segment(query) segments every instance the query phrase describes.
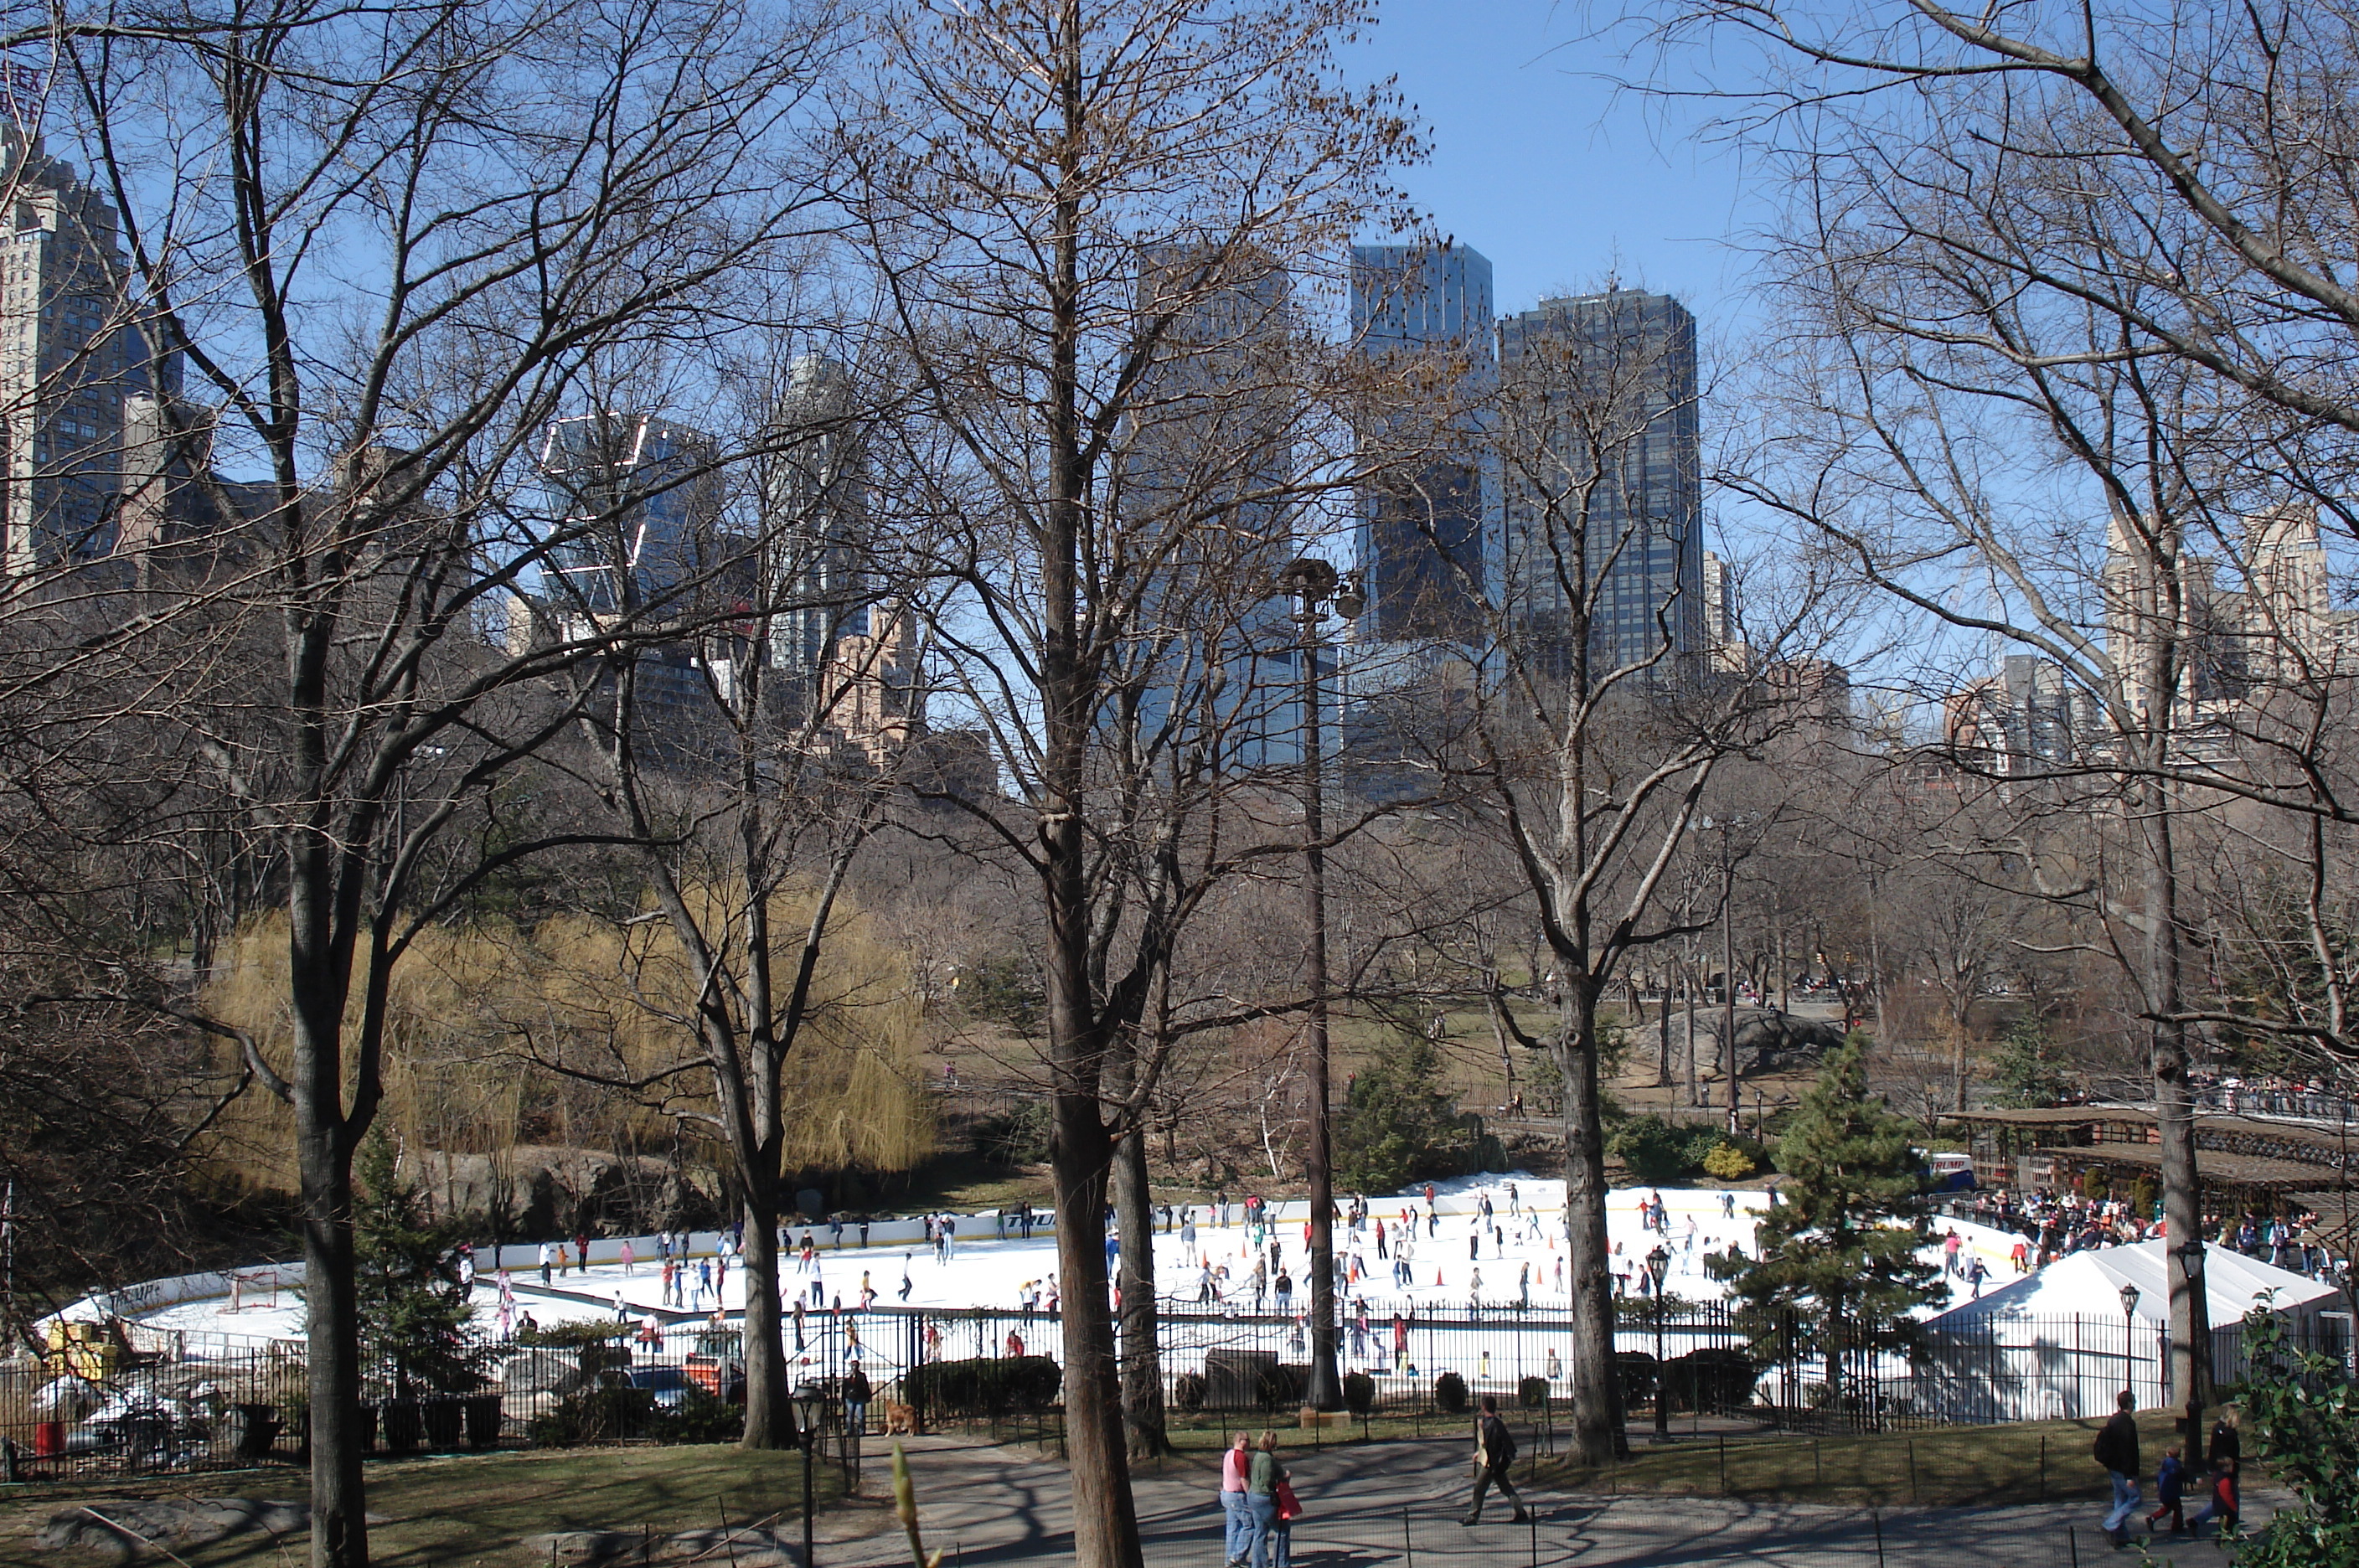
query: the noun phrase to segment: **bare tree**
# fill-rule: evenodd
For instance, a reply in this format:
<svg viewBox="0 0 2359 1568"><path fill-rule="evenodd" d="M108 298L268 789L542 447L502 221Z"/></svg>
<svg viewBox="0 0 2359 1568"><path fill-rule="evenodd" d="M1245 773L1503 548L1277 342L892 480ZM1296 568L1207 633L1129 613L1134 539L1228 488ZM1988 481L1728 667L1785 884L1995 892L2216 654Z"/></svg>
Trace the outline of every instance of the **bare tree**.
<svg viewBox="0 0 2359 1568"><path fill-rule="evenodd" d="M1570 1380L1575 1402L1574 1449L1588 1464L1609 1460L1625 1443L1614 1352L1599 1062L1603 1007L1628 957L1669 935L1708 928L1722 891L1668 923L1655 910L1721 759L1763 739L1795 704L1790 691L1727 662L1702 628L1701 476L1679 470L1680 430L1694 430L1699 401L1692 323L1663 297L1611 289L1548 306L1504 341L1494 434L1502 466L1507 533L1501 616L1473 735L1451 763L1482 822L1503 840L1536 907L1560 1006L1556 1028L1545 1042L1564 1081L1570 1277L1580 1283ZM1757 634L1754 658L1764 663L1792 654L1792 629L1815 609L1812 585L1799 581L1778 622Z"/></svg>
<svg viewBox="0 0 2359 1568"><path fill-rule="evenodd" d="M292 1111L309 1280L313 1563L365 1563L351 1160L382 1103L388 987L416 933L542 841L494 834L429 889L423 880L457 825L482 822L489 786L568 722L538 683L572 661L647 630L622 620L584 639L511 651L501 624L508 593L584 538L515 505L546 425L591 354L622 338L709 333L715 280L770 262L806 188L785 160L787 119L820 64L812 28L732 12L453 3L394 13L285 7L160 29L68 30L51 130L75 139L116 215L153 386L177 363L206 402L168 408L179 469L158 477L190 506L136 598L114 597L58 655L58 681L106 665L145 677L121 717L169 735L209 767L220 811L186 800L148 825L157 843L229 834L262 847L257 889L285 909L289 1044L279 1061L249 1048L251 1069ZM75 585L109 581L114 562L45 567Z"/></svg>
<svg viewBox="0 0 2359 1568"><path fill-rule="evenodd" d="M959 487L940 506L962 517L967 550L942 566L962 591L937 632L987 724L1018 806L985 813L1038 882L1041 904L1067 1400L1078 1562L1102 1568L1141 1561L1124 1446L1102 1238L1108 1175L1154 1079L1154 1063L1125 1064L1176 931L1237 861L1298 851L1290 834L1249 829L1245 846L1198 827L1246 772L1286 744L1283 630L1260 604L1292 548L1318 398L1300 391L1321 352L1298 319L1296 273L1329 267L1413 141L1387 91L1346 88L1334 50L1362 18L1356 5L1276 0L995 0L962 5L920 2L889 11L879 27L880 83L848 132L842 161L877 271Z"/></svg>
<svg viewBox="0 0 2359 1568"><path fill-rule="evenodd" d="M878 1013L900 998L821 969L857 854L886 820L904 778L926 767L926 735L913 615L866 520L866 429L877 415L842 364L807 354L759 385L778 387L772 409L753 412L751 433L719 449L683 452L669 463L625 461L646 451L647 415L600 414L585 421L591 443L569 469L583 509L640 537L667 506L681 517L669 551L644 550L629 568L569 575L533 605L544 637L562 642L605 615L635 616L682 575L707 575L728 590L729 615L655 653L632 646L574 670L582 730L608 831L630 844L670 939L658 952L631 939L640 911L615 911L628 996L671 1032L679 1049L647 1061L609 1049L604 1062L569 1052L550 1065L582 1079L643 1097L718 1136L743 1227L746 1449L787 1447L796 1440L782 1330L777 1239L794 1139L788 1083L805 1034L858 1038L863 1007Z"/></svg>

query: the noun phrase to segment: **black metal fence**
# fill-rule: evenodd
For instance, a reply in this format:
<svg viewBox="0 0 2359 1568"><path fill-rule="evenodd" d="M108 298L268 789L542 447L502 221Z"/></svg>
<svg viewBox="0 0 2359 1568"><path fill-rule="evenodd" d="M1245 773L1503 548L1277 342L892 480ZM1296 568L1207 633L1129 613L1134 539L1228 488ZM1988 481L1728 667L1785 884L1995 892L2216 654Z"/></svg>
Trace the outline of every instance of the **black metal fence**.
<svg viewBox="0 0 2359 1568"><path fill-rule="evenodd" d="M9 1480L235 1468L308 1460L308 1383L303 1344L124 1325L41 1356L0 1358L0 1476ZM405 1398L381 1365L363 1383L362 1430L367 1452L387 1455L482 1449L528 1443L733 1439L734 1405L743 1400L743 1370L735 1334L668 1334L658 1345L484 1345L485 1385L473 1392L446 1396L420 1389ZM793 1380L818 1391L822 1437L849 1470L856 1466L856 1450L848 1444L840 1360L802 1366ZM865 1424L880 1426L883 1413L872 1407Z"/></svg>
<svg viewBox="0 0 2359 1568"><path fill-rule="evenodd" d="M1308 1517L1292 1527L1288 1554L1295 1561L1348 1562L1359 1568L1442 1568L1443 1564L1481 1564L1490 1568L1604 1568L1622 1563L1666 1568L1745 1563L1759 1568L1953 1568L1967 1558L1991 1568L2093 1568L2116 1556L2093 1521L1997 1536L1979 1530L1968 1544L1956 1538L1956 1522L1886 1516L1875 1510L1732 1541L1739 1531L1686 1530L1647 1513L1618 1521L1614 1506L1538 1508L1518 1522L1504 1506L1474 1526L1462 1524L1460 1508L1427 1504L1360 1511L1339 1518ZM1203 1530L1193 1537L1149 1541L1151 1555L1158 1563L1213 1568L1223 1562L1224 1544L1216 1530ZM2169 1541L2156 1541L2152 1563L2208 1567L2234 1560L2234 1543Z"/></svg>
<svg viewBox="0 0 2359 1568"><path fill-rule="evenodd" d="M2125 1388L2147 1409L2173 1405L2163 1333L2122 1318L1992 1319L1927 1332L1907 1349L1847 1351L1835 1364L1801 1332L1754 1341L1717 1305L1679 1305L1659 1314L1635 1301L1623 1312L1615 1338L1625 1403L1632 1422L1712 1418L1724 1427L1812 1432L1902 1430L2104 1415ZM104 1338L0 1363L0 1465L32 1475L222 1467L303 1455L306 1388L302 1344L122 1326ZM521 1443L707 1436L743 1391L743 1363L734 1334L683 1326L650 1341L594 1346L486 1345L488 1387L470 1396L401 1399L373 1379L368 1416L376 1452L400 1453ZM849 1418L842 1395L855 1364L873 1391L859 1418L865 1432L973 1419L1003 1434L1051 1444L1062 1323L1045 1312L884 1309L810 1314L788 1326L788 1384L814 1399L833 1431ZM1342 1331L1346 1399L1362 1436L1419 1435L1462 1423L1484 1394L1529 1417L1537 1442L1549 1446L1567 1396L1573 1323L1561 1308L1347 1321ZM1178 1421L1223 1425L1291 1417L1301 1403L1308 1332L1300 1317L1177 1312L1161 1320L1158 1340L1167 1402ZM1008 1392L959 1410L927 1409L919 1366L1046 1359L1046 1378L1004 1380ZM2347 1318L2295 1318L2295 1343L2352 1367ZM2214 1377L2232 1389L2248 1376L2239 1326L2213 1330Z"/></svg>
<svg viewBox="0 0 2359 1568"><path fill-rule="evenodd" d="M1660 1314L1638 1301L1624 1303L1615 1340L1625 1408L1641 1422L1660 1403L1683 1417L1701 1411L1786 1431L1881 1431L2105 1416L2125 1388L2149 1410L2177 1403L2168 1375L2168 1334L2161 1326L2118 1317L1988 1318L1924 1331L1906 1348L1851 1348L1834 1356L1799 1325L1764 1340L1743 1334L1723 1304L1677 1303ZM1508 1408L1547 1409L1565 1397L1573 1323L1565 1309L1507 1310L1346 1323L1340 1333L1348 1400L1355 1413L1412 1420L1461 1418L1486 1393ZM1308 1352L1306 1325L1297 1317L1180 1312L1163 1316L1157 1339L1168 1404L1176 1413L1288 1413L1299 1405ZM1047 1314L980 1311L896 1312L899 1332L872 1323L863 1336L871 1377L895 1377L918 1362L1060 1354L1060 1324ZM2292 1343L2354 1367L2349 1319L2331 1314L2291 1320ZM2212 1331L2214 1383L2234 1389L2250 1377L2240 1323Z"/></svg>

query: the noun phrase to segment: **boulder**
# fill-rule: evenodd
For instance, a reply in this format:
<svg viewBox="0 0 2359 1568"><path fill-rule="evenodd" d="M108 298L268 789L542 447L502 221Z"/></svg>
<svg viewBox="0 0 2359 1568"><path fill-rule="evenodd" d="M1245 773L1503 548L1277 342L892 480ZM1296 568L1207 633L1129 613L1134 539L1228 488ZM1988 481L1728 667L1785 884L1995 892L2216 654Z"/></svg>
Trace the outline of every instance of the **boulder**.
<svg viewBox="0 0 2359 1568"><path fill-rule="evenodd" d="M1841 1045L1844 1033L1838 1024L1824 1020L1804 1018L1776 1010L1763 1012L1737 1028L1734 1042L1741 1060L1750 1051L1750 1063L1742 1071L1754 1075L1814 1065L1825 1052Z"/></svg>
<svg viewBox="0 0 2359 1568"><path fill-rule="evenodd" d="M149 1556L172 1556L179 1550L202 1545L234 1535L282 1536L309 1530L308 1506L302 1502L234 1498L99 1498L52 1515L36 1538L37 1548L46 1551L97 1551L124 1563Z"/></svg>

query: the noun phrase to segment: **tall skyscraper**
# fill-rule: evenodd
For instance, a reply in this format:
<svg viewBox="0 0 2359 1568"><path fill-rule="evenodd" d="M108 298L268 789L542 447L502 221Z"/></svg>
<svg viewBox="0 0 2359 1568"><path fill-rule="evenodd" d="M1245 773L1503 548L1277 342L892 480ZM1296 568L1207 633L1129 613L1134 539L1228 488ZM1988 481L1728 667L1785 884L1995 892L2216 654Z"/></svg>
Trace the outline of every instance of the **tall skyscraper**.
<svg viewBox="0 0 2359 1568"><path fill-rule="evenodd" d="M1283 765L1300 757L1293 631L1284 603L1270 599L1278 573L1299 550L1288 496L1297 408L1288 391L1292 279L1275 259L1258 252L1167 244L1142 252L1136 298L1137 323L1157 330L1155 354L1134 396L1119 485L1125 542L1111 555L1132 564L1152 561L1153 580L1142 585L1136 649L1146 665L1136 721L1148 733L1169 732L1177 745L1206 746L1223 768Z"/></svg>
<svg viewBox="0 0 2359 1568"><path fill-rule="evenodd" d="M855 426L852 384L842 364L824 355L806 354L794 359L777 419L783 441L770 466L764 500L769 514L768 591L782 609L771 626L770 660L808 700L842 636L864 628L869 599L866 470L861 436Z"/></svg>
<svg viewBox="0 0 2359 1568"><path fill-rule="evenodd" d="M1371 480L1356 499L1356 548L1371 604L1361 631L1379 641L1473 641L1482 633L1486 583L1484 428L1478 404L1493 369L1493 272L1490 261L1470 247L1452 243L1439 245L1354 245L1349 306L1356 352L1403 378L1402 396L1455 399L1462 407L1444 412L1442 449L1433 461ZM1396 422L1360 431L1364 457L1377 463Z"/></svg>
<svg viewBox="0 0 2359 1568"><path fill-rule="evenodd" d="M5 234L0 236L0 570L15 577L111 551L122 485L125 399L176 379L168 358L160 377L150 374L150 350L129 309L115 210L69 165L46 154L39 138L0 118L0 191L5 191Z"/></svg>
<svg viewBox="0 0 2359 1568"><path fill-rule="evenodd" d="M539 466L556 523L569 537L551 552L551 607L610 615L671 594L712 565L717 485L711 437L652 415L611 411L555 420L546 431Z"/></svg>
<svg viewBox="0 0 2359 1568"><path fill-rule="evenodd" d="M1575 597L1589 600L1588 646L1596 672L1647 663L1657 681L1693 674L1709 646L1703 581L1696 330L1692 314L1669 296L1615 289L1600 294L1549 299L1500 323L1498 443L1503 499L1502 586L1515 630L1538 648L1568 656Z"/></svg>

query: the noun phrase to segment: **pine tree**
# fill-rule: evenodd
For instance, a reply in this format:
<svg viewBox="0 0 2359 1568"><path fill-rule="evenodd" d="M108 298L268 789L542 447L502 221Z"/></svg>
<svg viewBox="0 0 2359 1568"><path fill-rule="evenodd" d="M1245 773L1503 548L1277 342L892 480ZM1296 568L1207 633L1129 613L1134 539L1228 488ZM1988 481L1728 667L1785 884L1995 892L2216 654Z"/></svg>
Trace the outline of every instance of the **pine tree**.
<svg viewBox="0 0 2359 1568"><path fill-rule="evenodd" d="M1991 1059L1992 1075L2002 1090L1998 1104L2017 1108L2054 1105L2071 1086L2069 1076L2053 1060L2053 1042L2043 1021L2035 1015L2027 1015L2009 1028Z"/></svg>
<svg viewBox="0 0 2359 1568"><path fill-rule="evenodd" d="M381 1129L374 1129L364 1139L355 1160L354 1238L362 1343L384 1357L392 1375L396 1399L410 1399L419 1384L438 1394L467 1392L483 1385L484 1352L470 1342L465 1329L473 1312L456 1262L462 1226L428 1220L418 1191L400 1178L396 1151Z"/></svg>
<svg viewBox="0 0 2359 1568"><path fill-rule="evenodd" d="M1466 1120L1451 1096L1432 1088L1444 1075L1437 1047L1421 1035L1402 1029L1353 1077L1336 1131L1333 1160L1336 1181L1343 1187L1364 1192L1389 1193L1418 1176L1457 1174L1464 1169L1473 1146Z"/></svg>
<svg viewBox="0 0 2359 1568"><path fill-rule="evenodd" d="M1707 1259L1708 1271L1732 1287L1738 1323L1757 1344L1824 1356L1829 1409L1841 1409L1844 1356L1905 1347L1915 1335L1911 1310L1944 1298L1938 1267L1919 1256L1930 1237L1920 1161L1911 1144L1911 1124L1867 1096L1864 1038L1855 1033L1829 1058L1775 1149L1778 1203L1758 1225L1756 1258L1733 1252Z"/></svg>

